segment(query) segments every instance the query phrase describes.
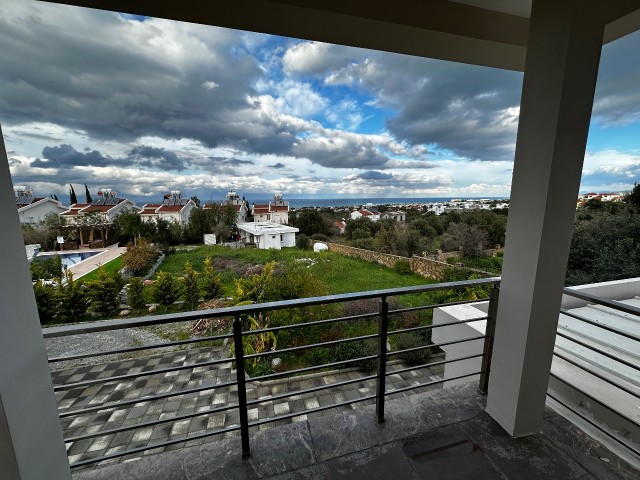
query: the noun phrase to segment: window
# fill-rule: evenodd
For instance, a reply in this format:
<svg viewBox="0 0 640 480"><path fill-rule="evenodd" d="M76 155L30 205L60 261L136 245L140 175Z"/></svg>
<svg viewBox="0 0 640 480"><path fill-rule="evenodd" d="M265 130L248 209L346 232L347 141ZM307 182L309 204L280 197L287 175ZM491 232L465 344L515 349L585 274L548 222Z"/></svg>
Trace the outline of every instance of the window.
<svg viewBox="0 0 640 480"><path fill-rule="evenodd" d="M283 235L281 233L280 238L281 243L283 241L284 241Z"/></svg>

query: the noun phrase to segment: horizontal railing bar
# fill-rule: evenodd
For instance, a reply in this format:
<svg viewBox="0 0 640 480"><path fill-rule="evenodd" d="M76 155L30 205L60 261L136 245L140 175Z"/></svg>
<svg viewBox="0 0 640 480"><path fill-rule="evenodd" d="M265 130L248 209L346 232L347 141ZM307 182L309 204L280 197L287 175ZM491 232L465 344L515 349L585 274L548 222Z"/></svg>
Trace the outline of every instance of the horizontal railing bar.
<svg viewBox="0 0 640 480"><path fill-rule="evenodd" d="M291 376L294 374L317 370L338 366L345 365L349 363L355 363L355 362L371 360L378 358L377 354L372 356L360 357L319 365L283 372L255 377L246 380L247 382L262 381L266 381L278 378Z"/></svg>
<svg viewBox="0 0 640 480"><path fill-rule="evenodd" d="M398 309L394 310L391 310L387 313L393 314L409 312L427 309L434 308L459 305L464 304L469 304L485 302L489 301L489 297L480 299L472 300L465 300L453 302L449 302L440 304L433 304L425 306L411 307Z"/></svg>
<svg viewBox="0 0 640 480"><path fill-rule="evenodd" d="M572 389L587 397L591 400L603 406L610 411L622 417L634 425L639 425L633 418L622 412L616 409L610 405L598 399L592 395L588 393L583 389L571 383L566 380L559 377L558 375L551 372L550 376L570 387Z"/></svg>
<svg viewBox="0 0 640 480"><path fill-rule="evenodd" d="M70 464L70 468L74 468L107 460L137 453L145 451L177 444L211 436L239 430L240 426L239 425L213 431L206 431L202 433L196 434L181 438L159 443L136 448L98 457L77 462Z"/></svg>
<svg viewBox="0 0 640 480"><path fill-rule="evenodd" d="M333 408L350 405L352 404L375 399L377 395L372 395L366 397L338 403L306 410L301 412L297 412L280 416L267 418L265 419L250 423L248 427L253 427L258 426L264 424L296 417L299 416L326 410Z"/></svg>
<svg viewBox="0 0 640 480"><path fill-rule="evenodd" d="M71 411L60 412L58 417L62 418L103 410L111 409L133 404L153 401L161 399L201 392L202 391L213 390L230 386L236 385L236 381L231 381L209 386L203 386L191 389L181 390L174 392L168 392L160 394L147 396L123 401L119 401L115 403L109 403Z"/></svg>
<svg viewBox="0 0 640 480"><path fill-rule="evenodd" d="M385 391L385 396L391 395L402 392L430 386L445 382L459 379L481 374L485 372L481 370L477 372L452 377L448 378L443 378L438 380L427 382L412 386L404 387L390 391Z"/></svg>
<svg viewBox="0 0 640 480"><path fill-rule="evenodd" d="M221 339L232 338L234 335L227 334L225 335L220 335L190 339L181 341L152 344L122 349L111 350L63 357L55 357L48 359L49 363L87 358L114 354L127 353L137 351L152 349L189 344L194 343L210 341Z"/></svg>
<svg viewBox="0 0 640 480"><path fill-rule="evenodd" d="M193 368L196 368L206 366L214 366L220 364L229 363L234 361L233 357L226 359L221 359L207 362L197 363L182 366L178 366L166 368L122 375L82 381L69 384L61 384L54 386L54 391L60 391L92 385L104 383L109 383L117 381L166 373Z"/></svg>
<svg viewBox="0 0 640 480"><path fill-rule="evenodd" d="M74 437L65 438L63 442L73 442L85 439L106 436L126 431L135 430L152 426L164 423L169 423L204 415L209 415L238 408L237 403L229 406L215 408L203 411L180 415L174 417L143 422L134 425L130 425L86 434L79 435Z"/></svg>
<svg viewBox="0 0 640 480"><path fill-rule="evenodd" d="M260 404L290 397L294 395L297 396L322 390L326 390L364 381L373 380L377 378L377 375L371 375L355 379L353 379L332 384L328 384L310 388L304 390L288 392L280 395L265 397L247 402L247 406Z"/></svg>
<svg viewBox="0 0 640 480"><path fill-rule="evenodd" d="M418 365L387 372L384 376L391 376L395 374L403 373L424 368L429 367L437 366L455 362L485 356L484 352L479 354L470 355L453 359L445 360Z"/></svg>
<svg viewBox="0 0 640 480"><path fill-rule="evenodd" d="M637 398L640 399L640 394L625 386L615 382L605 376L594 371L584 366L562 354L554 351L554 355L569 363L602 380L611 385L616 387Z"/></svg>
<svg viewBox="0 0 640 480"><path fill-rule="evenodd" d="M609 437L636 455L640 455L640 451L634 448L611 433L580 412L575 409L552 394L547 391L547 396L555 401L565 408L585 421L595 428Z"/></svg>
<svg viewBox="0 0 640 480"><path fill-rule="evenodd" d="M351 337L349 338L314 344L310 344L296 347L292 347L279 350L264 352L256 354L245 355L244 359L258 358L271 355L283 353L287 353L312 348L323 347L329 345L334 345L373 338L377 338L379 334L374 334L366 335L355 337Z"/></svg>
<svg viewBox="0 0 640 480"><path fill-rule="evenodd" d="M458 320L450 322L443 323L435 325L430 325L415 327L404 329L400 329L388 332L388 335L392 335L409 332L425 330L449 326L453 325L457 325L465 323L469 323L482 320L487 320L489 316L481 317L463 320Z"/></svg>
<svg viewBox="0 0 640 480"><path fill-rule="evenodd" d="M597 353L598 353L636 370L640 370L638 366L631 362L627 361L596 347L590 345L586 343L581 341L570 335L557 331L556 334L588 349Z"/></svg>
<svg viewBox="0 0 640 480"><path fill-rule="evenodd" d="M563 293L567 295L607 307L633 315L640 316L640 308L617 301L608 299L600 296L577 290L570 288L564 288Z"/></svg>
<svg viewBox="0 0 640 480"><path fill-rule="evenodd" d="M636 341L640 341L640 336L635 335L631 333L624 331L614 327L609 326L587 318L565 309L560 309L560 313L589 324L617 334Z"/></svg>
<svg viewBox="0 0 640 480"><path fill-rule="evenodd" d="M287 309L365 299L420 293L431 291L444 290L496 284L500 282L500 277L489 278L404 287L323 296L247 305L161 315L83 323L44 328L42 331L44 338L48 338L103 331L115 330L143 326L155 325L207 318L221 317L250 314L258 310L265 311Z"/></svg>
<svg viewBox="0 0 640 480"><path fill-rule="evenodd" d="M310 326L333 323L344 321L349 321L379 316L378 311L373 313L363 314L322 320L295 324L268 328L243 331L243 336L262 333L279 331L282 330L292 329Z"/></svg>
<svg viewBox="0 0 640 480"><path fill-rule="evenodd" d="M461 343L477 340L482 340L488 337L484 335L482 336L474 337L466 339L457 340L453 341L436 344L432 344L423 346L388 352L387 356L397 355L402 353L423 350L423 349L439 347Z"/></svg>

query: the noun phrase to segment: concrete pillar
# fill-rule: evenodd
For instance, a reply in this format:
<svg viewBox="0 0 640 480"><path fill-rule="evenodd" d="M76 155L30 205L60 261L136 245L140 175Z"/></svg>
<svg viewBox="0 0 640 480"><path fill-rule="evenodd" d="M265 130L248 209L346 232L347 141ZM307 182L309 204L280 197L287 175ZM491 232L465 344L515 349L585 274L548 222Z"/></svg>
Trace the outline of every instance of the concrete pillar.
<svg viewBox="0 0 640 480"><path fill-rule="evenodd" d="M0 223L3 229L0 263L0 478L5 479L70 479L70 473L48 365L19 222L14 200L6 150L0 128Z"/></svg>
<svg viewBox="0 0 640 480"><path fill-rule="evenodd" d="M510 434L517 437L537 432L541 425L574 218L598 69L604 27L595 2L544 0L534 0L532 10L522 95L501 288L487 406L487 411Z"/></svg>

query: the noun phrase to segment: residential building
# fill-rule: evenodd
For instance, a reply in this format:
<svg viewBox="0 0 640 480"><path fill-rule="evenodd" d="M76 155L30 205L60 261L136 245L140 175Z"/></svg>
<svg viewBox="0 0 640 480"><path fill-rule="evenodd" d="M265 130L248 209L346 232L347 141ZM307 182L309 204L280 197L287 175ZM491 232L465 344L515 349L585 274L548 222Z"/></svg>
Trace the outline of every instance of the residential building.
<svg viewBox="0 0 640 480"><path fill-rule="evenodd" d="M145 204L142 208L140 215L143 222L155 222L160 219L171 222L178 223L184 226L188 224L192 210L197 207L195 203L192 199L183 198L180 191L176 190L164 196L162 203L157 203Z"/></svg>
<svg viewBox="0 0 640 480"><path fill-rule="evenodd" d="M117 193L108 188L104 188L97 192L98 197L90 203L77 203L73 204L66 210L59 214L67 224L80 224L85 223L92 217L92 223L113 223L115 217L121 213L129 211L136 212L141 211L132 200L117 197Z"/></svg>
<svg viewBox="0 0 640 480"><path fill-rule="evenodd" d="M229 191L226 196L226 203L232 205L237 213L237 219L236 223L245 223L248 211L247 203L244 197L242 198L234 191Z"/></svg>
<svg viewBox="0 0 640 480"><path fill-rule="evenodd" d="M260 249L280 249L286 247L295 247L295 234L299 232L298 228L288 226L271 222L245 222L237 225L241 241L246 244L253 244Z"/></svg>
<svg viewBox="0 0 640 480"><path fill-rule="evenodd" d="M341 221L335 221L333 224L334 228L336 228L341 236L343 234L345 233L346 226L346 222L343 220L339 220Z"/></svg>
<svg viewBox="0 0 640 480"><path fill-rule="evenodd" d="M362 208L355 211L350 214L351 219L354 220L360 218L366 218L371 221L376 221L380 220L380 212L372 212L370 209Z"/></svg>
<svg viewBox="0 0 640 480"><path fill-rule="evenodd" d="M21 223L25 224L35 224L44 221L47 215L52 214L59 214L67 210L67 207L63 206L60 201L47 197L41 197L33 196L32 191L23 186L14 187L15 200L19 218Z"/></svg>
<svg viewBox="0 0 640 480"><path fill-rule="evenodd" d="M405 223L406 219L406 213L401 211L390 211L382 214L382 219L389 219L394 220L400 223Z"/></svg>
<svg viewBox="0 0 640 480"><path fill-rule="evenodd" d="M288 202L284 201L281 193L275 193L273 200L266 204L253 204L252 213L255 222L271 222L285 225L289 223L289 206Z"/></svg>

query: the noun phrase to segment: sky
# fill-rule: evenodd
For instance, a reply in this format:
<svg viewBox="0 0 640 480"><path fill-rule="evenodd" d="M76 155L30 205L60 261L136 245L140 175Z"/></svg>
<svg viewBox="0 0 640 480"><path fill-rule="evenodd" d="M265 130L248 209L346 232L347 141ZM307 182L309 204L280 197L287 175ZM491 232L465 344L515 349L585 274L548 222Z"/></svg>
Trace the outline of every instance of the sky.
<svg viewBox="0 0 640 480"><path fill-rule="evenodd" d="M282 192L286 198L463 197L509 197L522 81L521 73L221 28L23 0L0 0L0 120L14 185L26 185L39 195L55 194L66 203L70 183L80 195L86 183L92 193L106 186L139 203L157 201L172 189L204 200L222 198L230 188L249 198ZM604 46L580 191L629 191L640 174L640 32Z"/></svg>

